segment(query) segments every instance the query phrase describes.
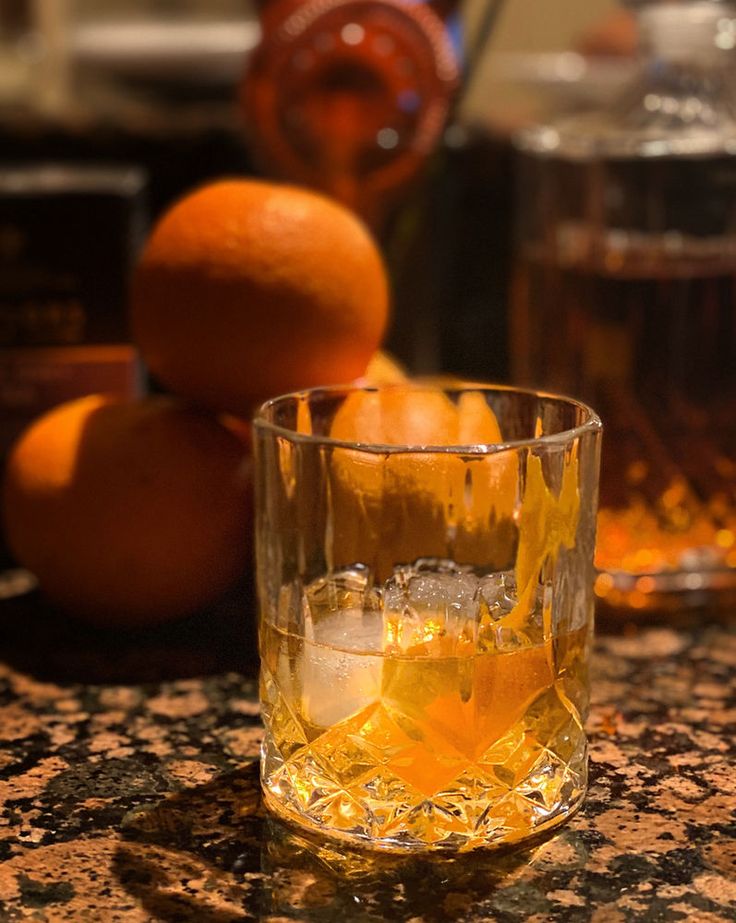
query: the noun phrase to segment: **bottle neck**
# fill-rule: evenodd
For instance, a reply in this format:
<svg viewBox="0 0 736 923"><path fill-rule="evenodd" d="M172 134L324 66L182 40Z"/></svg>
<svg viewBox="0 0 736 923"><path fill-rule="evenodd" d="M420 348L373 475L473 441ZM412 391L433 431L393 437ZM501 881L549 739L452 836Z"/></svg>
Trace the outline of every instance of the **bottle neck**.
<svg viewBox="0 0 736 923"><path fill-rule="evenodd" d="M698 70L723 68L731 65L736 44L736 7L733 3L716 0L684 0L684 2L647 2L638 7L638 18L641 53L660 64L671 65L674 69L692 67Z"/></svg>

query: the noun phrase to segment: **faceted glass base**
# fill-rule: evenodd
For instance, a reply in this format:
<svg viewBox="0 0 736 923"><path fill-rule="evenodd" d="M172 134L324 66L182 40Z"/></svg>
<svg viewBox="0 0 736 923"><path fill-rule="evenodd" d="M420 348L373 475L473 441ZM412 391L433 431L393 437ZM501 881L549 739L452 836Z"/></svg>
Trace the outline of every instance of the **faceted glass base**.
<svg viewBox="0 0 736 923"><path fill-rule="evenodd" d="M262 780L267 806L288 821L365 846L388 849L447 849L459 851L518 842L564 821L581 804L587 780L587 744L578 713L566 695L562 681L553 682L530 700L518 718L509 710L463 728L460 715L424 708L420 716L395 707L388 695L322 731L302 721L267 670L263 672L263 702L271 732L263 745Z"/></svg>

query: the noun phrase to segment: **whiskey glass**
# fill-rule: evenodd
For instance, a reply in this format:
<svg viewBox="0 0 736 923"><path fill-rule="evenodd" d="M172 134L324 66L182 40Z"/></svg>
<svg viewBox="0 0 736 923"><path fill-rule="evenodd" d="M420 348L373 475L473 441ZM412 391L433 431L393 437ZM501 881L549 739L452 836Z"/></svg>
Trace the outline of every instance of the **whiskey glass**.
<svg viewBox="0 0 736 923"><path fill-rule="evenodd" d="M261 699L265 733L260 770L266 805L284 820L318 833L376 849L459 850L513 843L560 823L580 805L586 789L587 751L584 723L588 701L588 662L592 631L593 563L601 422L593 411L572 399L510 388L464 385L452 389L408 384L373 388L326 388L287 395L264 403L255 417L257 582L260 611Z"/></svg>

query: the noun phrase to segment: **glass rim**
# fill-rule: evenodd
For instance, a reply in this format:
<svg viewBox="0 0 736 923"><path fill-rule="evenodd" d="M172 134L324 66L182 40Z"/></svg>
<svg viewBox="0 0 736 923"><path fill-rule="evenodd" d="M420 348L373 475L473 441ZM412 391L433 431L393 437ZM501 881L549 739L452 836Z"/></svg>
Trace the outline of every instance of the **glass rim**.
<svg viewBox="0 0 736 923"><path fill-rule="evenodd" d="M587 404L569 396L538 389L462 380L434 385L426 381L410 381L371 385L337 385L316 387L287 393L268 399L257 408L252 419L254 428L280 436L296 443L328 446L376 455L405 454L494 455L507 450L565 445L587 433L602 432L603 425L599 415ZM583 412L585 419L575 427L539 436L501 442L452 445L436 444L388 444L336 439L332 437L299 432L266 419L268 411L283 402L318 395L389 392L402 391L422 391L449 394L475 391L524 395L568 405Z"/></svg>

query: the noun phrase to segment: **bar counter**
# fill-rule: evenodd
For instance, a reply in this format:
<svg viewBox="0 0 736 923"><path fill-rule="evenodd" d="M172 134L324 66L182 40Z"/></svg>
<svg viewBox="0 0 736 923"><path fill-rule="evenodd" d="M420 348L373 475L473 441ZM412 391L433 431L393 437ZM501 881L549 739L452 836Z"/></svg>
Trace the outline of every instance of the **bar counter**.
<svg viewBox="0 0 736 923"><path fill-rule="evenodd" d="M258 783L259 718L252 623L244 628L238 599L225 610L161 628L126 634L82 628L44 609L32 593L0 603L4 640L0 670L0 861L0 920L217 923L236 921L467 921L603 923L673 920L725 923L736 918L736 636L730 625L701 617L698 624L645 626L598 635L593 670L593 705L589 721L591 784L585 805L571 821L540 841L518 850L427 858L350 853L325 842L309 842L263 813Z"/></svg>

